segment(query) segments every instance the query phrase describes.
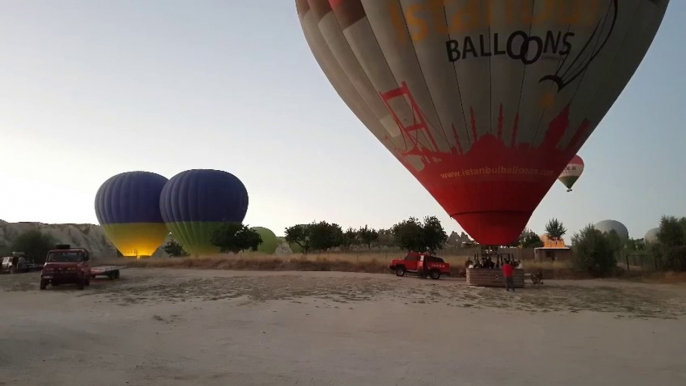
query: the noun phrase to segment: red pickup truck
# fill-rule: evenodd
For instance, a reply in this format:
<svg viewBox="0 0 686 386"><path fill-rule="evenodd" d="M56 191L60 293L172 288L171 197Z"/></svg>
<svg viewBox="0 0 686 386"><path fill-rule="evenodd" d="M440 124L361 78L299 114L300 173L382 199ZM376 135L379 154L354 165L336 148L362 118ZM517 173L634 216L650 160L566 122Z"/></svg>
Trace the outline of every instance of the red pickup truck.
<svg viewBox="0 0 686 386"><path fill-rule="evenodd" d="M77 288L81 290L90 285L90 280L98 276L106 276L112 279L119 278L121 266L101 266L91 267L89 251L83 248L72 248L68 245L64 244L59 244L54 249L49 251L45 263L41 272L40 285L40 290L45 290L48 284L55 286L72 283L76 284Z"/></svg>
<svg viewBox="0 0 686 386"><path fill-rule="evenodd" d="M438 280L443 275L450 275L450 266L442 258L426 253L409 252L404 259L394 259L388 267L398 276L403 276L407 273L411 273L419 275L421 277L426 277L422 274L425 263L428 270L428 276L434 280Z"/></svg>

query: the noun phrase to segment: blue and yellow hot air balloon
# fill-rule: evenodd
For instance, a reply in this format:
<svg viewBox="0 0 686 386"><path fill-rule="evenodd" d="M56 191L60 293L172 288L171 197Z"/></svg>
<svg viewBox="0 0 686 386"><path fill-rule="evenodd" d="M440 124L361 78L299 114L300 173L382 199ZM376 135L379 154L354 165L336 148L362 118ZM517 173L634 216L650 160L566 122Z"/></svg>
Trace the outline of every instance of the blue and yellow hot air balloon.
<svg viewBox="0 0 686 386"><path fill-rule="evenodd" d="M245 217L248 206L248 193L242 182L234 175L224 171L205 169L196 169L183 172L171 178L162 191L160 199L160 210L164 221L176 240L193 256L207 255L219 253L219 248L211 244L211 234L223 223L241 223Z"/></svg>
<svg viewBox="0 0 686 386"><path fill-rule="evenodd" d="M164 241L168 233L160 212L159 205L160 195L167 179L160 175L150 172L136 171L118 174L106 180L97 192L95 200L95 210L98 221L103 228L108 238L123 255L134 257L151 256Z"/></svg>

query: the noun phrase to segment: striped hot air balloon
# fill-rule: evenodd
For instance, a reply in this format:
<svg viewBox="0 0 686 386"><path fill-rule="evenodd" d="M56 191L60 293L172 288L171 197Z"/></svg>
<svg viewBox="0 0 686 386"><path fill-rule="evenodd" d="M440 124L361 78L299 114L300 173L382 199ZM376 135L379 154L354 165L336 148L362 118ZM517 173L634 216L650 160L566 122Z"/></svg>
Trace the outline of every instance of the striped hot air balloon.
<svg viewBox="0 0 686 386"><path fill-rule="evenodd" d="M227 222L236 223L241 223L246 215L248 204L248 194L244 185L237 177L230 173L218 170L198 169L183 172L171 178L162 191L159 205L164 221L176 240L182 245L187 252L194 256L215 254L220 251L218 247L212 245L211 240L212 233L223 223Z"/></svg>
<svg viewBox="0 0 686 386"><path fill-rule="evenodd" d="M123 173L112 177L105 181L96 193L95 204L96 216L107 237L124 256L139 257L152 255L165 239L168 232L161 215L159 205L161 192L168 179L152 172L136 171Z"/></svg>
<svg viewBox="0 0 686 386"><path fill-rule="evenodd" d="M576 154L574 157L563 171L558 180L562 182L568 189L567 191L570 192L572 191L572 187L576 182L579 178L583 172L584 168L584 163L582 159Z"/></svg>
<svg viewBox="0 0 686 386"><path fill-rule="evenodd" d="M358 118L415 177L472 238L483 245L508 245L520 235L531 215L570 160L591 135L630 80L648 50L661 25L669 0L376 0L294 0L306 41L321 69L337 93Z"/></svg>

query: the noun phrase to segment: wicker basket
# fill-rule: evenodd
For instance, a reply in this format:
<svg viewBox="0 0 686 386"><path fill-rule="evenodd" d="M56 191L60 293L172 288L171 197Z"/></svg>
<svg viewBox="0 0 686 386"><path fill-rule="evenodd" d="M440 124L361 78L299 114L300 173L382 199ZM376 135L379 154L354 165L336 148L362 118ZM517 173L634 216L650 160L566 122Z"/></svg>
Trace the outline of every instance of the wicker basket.
<svg viewBox="0 0 686 386"><path fill-rule="evenodd" d="M505 279L502 270L498 269L468 268L466 274L466 282L468 286L490 287L505 288ZM514 284L515 288L523 288L525 283L524 276L524 269L514 269Z"/></svg>

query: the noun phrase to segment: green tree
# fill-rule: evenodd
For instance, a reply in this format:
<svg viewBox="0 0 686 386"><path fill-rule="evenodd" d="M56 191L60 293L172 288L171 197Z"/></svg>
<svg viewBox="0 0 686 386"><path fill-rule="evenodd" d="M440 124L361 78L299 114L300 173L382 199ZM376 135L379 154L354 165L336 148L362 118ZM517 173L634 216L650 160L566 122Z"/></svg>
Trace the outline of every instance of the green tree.
<svg viewBox="0 0 686 386"><path fill-rule="evenodd" d="M351 227L350 227L343 233L343 237L341 247L347 250L359 244L360 243L359 236L357 231Z"/></svg>
<svg viewBox="0 0 686 386"><path fill-rule="evenodd" d="M25 232L15 239L12 245L12 251L17 252L24 252L27 259L31 259L37 264L42 264L46 261L47 253L55 247L56 242L54 238L48 234L46 234L37 229L33 229Z"/></svg>
<svg viewBox="0 0 686 386"><path fill-rule="evenodd" d="M174 240L172 239L163 248L165 252L169 255L173 257L184 257L189 255L183 248L183 246Z"/></svg>
<svg viewBox="0 0 686 386"><path fill-rule="evenodd" d="M618 233L613 229L609 231L611 232L606 233L606 237L610 243L611 246L619 258L619 253L624 249L625 245Z"/></svg>
<svg viewBox="0 0 686 386"><path fill-rule="evenodd" d="M553 218L547 223L545 227L546 233L551 240L559 240L567 233L567 229L564 226L562 222L555 218Z"/></svg>
<svg viewBox="0 0 686 386"><path fill-rule="evenodd" d="M523 248L536 248L543 247L543 243L540 238L533 230L527 228L524 229L519 238L516 246L520 246Z"/></svg>
<svg viewBox="0 0 686 386"><path fill-rule="evenodd" d="M365 226L360 228L357 232L359 236L360 241L365 245L366 245L368 249L371 249L371 244L379 239L379 232L373 229L369 228L366 224Z"/></svg>
<svg viewBox="0 0 686 386"><path fill-rule="evenodd" d="M407 220L405 220L394 225L391 229L394 241L399 247L408 251L423 252L425 249L423 237L423 228L421 223L415 217L411 217Z"/></svg>
<svg viewBox="0 0 686 386"><path fill-rule="evenodd" d="M616 269L617 263L616 249L611 240L608 236L596 229L592 225L588 225L578 233L572 237L572 244L576 257L576 264L578 269L597 277L603 277L609 275Z"/></svg>
<svg viewBox="0 0 686 386"><path fill-rule="evenodd" d="M632 238L628 239L625 245L626 250L630 252L640 252L645 251L646 247L646 245L644 239L630 239Z"/></svg>
<svg viewBox="0 0 686 386"><path fill-rule="evenodd" d="M377 240L377 244L383 246L387 247L392 246L396 244L394 238L392 229L380 229L376 232L378 233Z"/></svg>
<svg viewBox="0 0 686 386"><path fill-rule="evenodd" d="M310 224L310 249L318 251L325 251L342 245L344 241L343 231L340 225L333 223L329 223L325 221L319 221L321 222Z"/></svg>
<svg viewBox="0 0 686 386"><path fill-rule="evenodd" d="M676 247L686 245L684 226L680 220L673 216L662 216L657 237L660 244L670 247Z"/></svg>
<svg viewBox="0 0 686 386"><path fill-rule="evenodd" d="M396 224L392 228L393 235L396 245L409 251L421 252L428 251L432 253L442 248L448 237L439 220L434 216L426 216L422 224L417 218L411 217L409 219Z"/></svg>
<svg viewBox="0 0 686 386"><path fill-rule="evenodd" d="M228 252L237 253L243 250L251 250L256 251L258 247L262 242L262 238L258 233L247 226L239 223L223 223L211 234L211 243L215 246L219 247L221 252L224 253Z"/></svg>
<svg viewBox="0 0 686 386"><path fill-rule="evenodd" d="M295 244L299 246L303 249L303 253L307 254L310 250L311 246L311 224L299 224L292 226L285 229L285 239L287 243L291 244Z"/></svg>
<svg viewBox="0 0 686 386"><path fill-rule="evenodd" d="M12 251L10 246L4 244L0 244L0 257L2 257L10 255Z"/></svg>
<svg viewBox="0 0 686 386"><path fill-rule="evenodd" d="M682 218L678 219L673 216L663 216L660 221L660 225L657 237L658 243L651 245L650 251L656 262L656 266L661 266L662 270L673 271L686 271L686 219Z"/></svg>
<svg viewBox="0 0 686 386"><path fill-rule="evenodd" d="M427 216L424 218L423 231L423 235L424 245L427 250L433 253L443 248L448 238L448 236L438 218L434 216Z"/></svg>

